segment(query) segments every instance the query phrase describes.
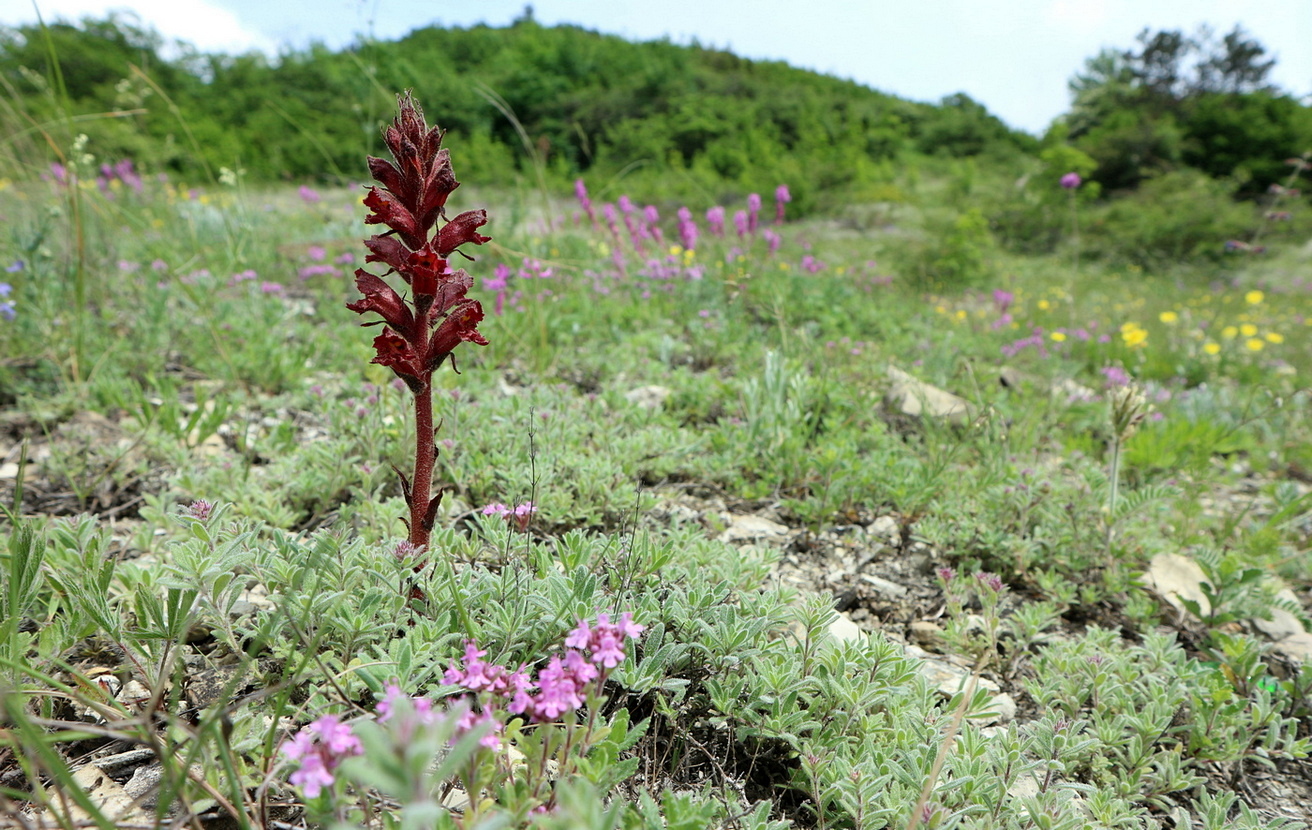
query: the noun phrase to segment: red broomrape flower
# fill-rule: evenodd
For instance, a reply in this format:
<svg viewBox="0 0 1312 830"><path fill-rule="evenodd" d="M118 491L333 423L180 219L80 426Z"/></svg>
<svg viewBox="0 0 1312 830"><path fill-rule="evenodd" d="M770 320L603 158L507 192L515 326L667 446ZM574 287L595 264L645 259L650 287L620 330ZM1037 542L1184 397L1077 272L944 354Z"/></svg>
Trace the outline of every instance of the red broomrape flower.
<svg viewBox="0 0 1312 830"><path fill-rule="evenodd" d="M474 281L463 269L451 270L447 258L465 244L481 245L490 239L477 231L487 222L486 210L467 211L448 221L445 214L446 201L459 184L453 173L449 152L441 147L444 132L429 125L409 92L398 97L399 115L383 132L393 160L368 157L368 167L378 186L370 186L363 202L369 210L365 223L385 225L389 230L365 240L367 263L381 263L389 270L380 276L358 268L355 282L364 297L346 306L357 313L373 312L383 319L363 324L385 326L374 340L375 356L373 362L390 368L415 394L417 441L413 483L401 477L410 511L410 540L417 548L427 543L437 499L430 501L431 474L436 451L433 441L431 375L463 342L488 345L477 327L485 315L479 302L466 296ZM405 297L382 278L396 273L410 290Z"/></svg>

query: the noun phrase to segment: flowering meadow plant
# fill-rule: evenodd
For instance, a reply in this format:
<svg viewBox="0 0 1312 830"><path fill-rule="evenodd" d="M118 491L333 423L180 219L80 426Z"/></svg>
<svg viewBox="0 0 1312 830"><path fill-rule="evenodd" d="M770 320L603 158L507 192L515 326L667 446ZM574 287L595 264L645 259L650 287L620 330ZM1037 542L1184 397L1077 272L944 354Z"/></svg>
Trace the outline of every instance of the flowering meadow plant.
<svg viewBox="0 0 1312 830"><path fill-rule="evenodd" d="M406 694L395 679L387 683L371 716L347 723L332 715L321 716L283 742L279 754L294 767L287 780L309 800L331 792L330 803L346 798L338 775L360 785L372 785L402 799L402 812L438 802L438 790L448 790L454 781L429 774L436 756L445 756L446 768L466 794L500 792L494 799L473 799L464 820L474 827L480 814L491 811L524 815L552 810L555 783L576 773L590 749L610 731L598 718L607 677L626 659L625 642L640 637L645 629L626 612L613 621L608 613L599 613L594 624L581 619L565 640L563 653L553 656L532 678L526 665L513 669L484 660L489 652L468 640L461 661L452 661L442 680L461 693L444 700ZM391 781L370 772L378 769L392 770ZM428 758L413 758L415 751L428 752ZM547 759L553 760L554 771L548 776ZM521 778L522 788L513 786L515 777ZM587 711L580 724L578 712Z"/></svg>
<svg viewBox="0 0 1312 830"><path fill-rule="evenodd" d="M414 395L416 447L412 477L400 476L408 511L409 540L417 549L427 545L440 499L431 497L432 472L436 456L432 401L432 374L450 358L454 369L454 350L463 342L488 345L477 327L485 315L480 302L466 296L473 279L463 270L452 270L447 259L464 244L480 245L490 240L476 230L487 222L486 210L469 210L438 226L446 218L445 203L458 186L447 150L441 147L443 131L427 124L419 107L408 93L399 98L400 113L383 135L395 161L369 157L369 171L380 186L371 186L364 202L370 211L364 222L385 225L389 230L365 240L367 263L382 263L410 288L410 297L403 297L381 277L361 268L356 270L356 285L365 297L346 306L355 313L378 313L385 325L373 343L376 354L372 362L389 367Z"/></svg>

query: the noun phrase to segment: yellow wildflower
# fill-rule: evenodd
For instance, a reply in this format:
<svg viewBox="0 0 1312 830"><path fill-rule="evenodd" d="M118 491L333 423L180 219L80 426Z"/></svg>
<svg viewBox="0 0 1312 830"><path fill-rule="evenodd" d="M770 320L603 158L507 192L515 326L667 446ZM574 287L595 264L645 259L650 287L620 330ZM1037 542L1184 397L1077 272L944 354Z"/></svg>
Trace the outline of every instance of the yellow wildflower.
<svg viewBox="0 0 1312 830"><path fill-rule="evenodd" d="M1121 334L1123 341L1128 348L1137 348L1142 346L1146 343L1148 332L1132 321L1121 325Z"/></svg>
<svg viewBox="0 0 1312 830"><path fill-rule="evenodd" d="M1266 341L1273 344L1280 344L1284 342L1284 336L1277 332L1268 332L1265 336Z"/></svg>
<svg viewBox="0 0 1312 830"><path fill-rule="evenodd" d="M1239 331L1244 337L1251 338L1255 336L1258 330L1256 326L1252 324L1246 323L1240 326Z"/></svg>
<svg viewBox="0 0 1312 830"><path fill-rule="evenodd" d="M1067 339L1067 335L1063 332L1059 331L1055 331L1050 334L1051 339L1056 342L1063 342Z"/></svg>
<svg viewBox="0 0 1312 830"><path fill-rule="evenodd" d="M1163 324L1172 324L1178 321L1178 314L1174 311L1164 311L1159 314L1159 319Z"/></svg>
<svg viewBox="0 0 1312 830"><path fill-rule="evenodd" d="M1264 348L1265 344L1263 340L1255 338L1251 338L1246 341L1246 347L1251 351L1255 352L1260 351Z"/></svg>
<svg viewBox="0 0 1312 830"><path fill-rule="evenodd" d="M1203 349L1204 352L1209 355L1216 355L1221 351L1221 347L1217 342L1209 341L1204 344Z"/></svg>
<svg viewBox="0 0 1312 830"><path fill-rule="evenodd" d="M1238 333L1238 328L1232 325L1230 325L1223 328L1222 332L1222 336L1227 339L1232 339L1236 337Z"/></svg>
<svg viewBox="0 0 1312 830"><path fill-rule="evenodd" d="M1245 301L1250 304L1255 305L1262 303L1264 299L1264 292L1257 290L1251 290L1245 294Z"/></svg>

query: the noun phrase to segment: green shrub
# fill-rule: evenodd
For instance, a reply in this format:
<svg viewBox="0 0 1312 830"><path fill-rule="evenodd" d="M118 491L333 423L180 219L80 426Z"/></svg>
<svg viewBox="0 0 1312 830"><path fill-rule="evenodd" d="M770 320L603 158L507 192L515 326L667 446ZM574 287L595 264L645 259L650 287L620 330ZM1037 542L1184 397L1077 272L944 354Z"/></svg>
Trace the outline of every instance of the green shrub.
<svg viewBox="0 0 1312 830"><path fill-rule="evenodd" d="M1197 171L1185 169L1168 173L1146 181L1138 191L1110 204L1085 227L1085 244L1089 255L1112 261L1155 267L1201 258L1220 258L1227 239L1248 235L1254 224L1255 218L1252 207L1231 201L1229 183L1212 179Z"/></svg>

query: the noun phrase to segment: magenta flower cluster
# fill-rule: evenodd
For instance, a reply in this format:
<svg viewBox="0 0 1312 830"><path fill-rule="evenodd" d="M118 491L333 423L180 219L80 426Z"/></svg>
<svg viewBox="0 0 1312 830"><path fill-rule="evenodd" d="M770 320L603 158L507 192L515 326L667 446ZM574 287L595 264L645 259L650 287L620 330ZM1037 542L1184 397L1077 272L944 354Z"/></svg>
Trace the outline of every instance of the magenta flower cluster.
<svg viewBox="0 0 1312 830"><path fill-rule="evenodd" d="M343 723L335 716L325 715L301 730L291 739L283 744L281 752L285 759L299 764L298 769L288 778L291 784L302 788L306 797L316 798L325 787L331 787L335 781L333 770L347 757L362 754L363 746L349 725Z"/></svg>
<svg viewBox="0 0 1312 830"><path fill-rule="evenodd" d="M444 682L461 687L479 696L483 712L487 715L497 708L512 716L522 716L533 722L553 721L583 706L590 687L600 689L608 673L625 658L624 640L639 637L646 627L633 622L631 614L626 612L614 623L606 613L599 614L596 624L591 626L582 619L566 639L564 655L554 655L538 673L536 683L530 681L524 667L512 672L504 666L486 663L482 658L487 654L471 641L466 644L463 668L452 663L445 674Z"/></svg>
<svg viewBox="0 0 1312 830"><path fill-rule="evenodd" d="M512 508L500 502L488 504L482 510L483 515L491 516L496 515L504 517L509 524L520 532L526 531L532 516L538 511L536 506L531 500L519 504Z"/></svg>
<svg viewBox="0 0 1312 830"><path fill-rule="evenodd" d="M451 662L443 677L445 683L463 688L468 693L452 699L441 710L431 698L407 696L395 681L388 684L375 708L374 721L389 724L400 740L409 740L420 727L435 724L449 717L457 718L453 744L474 730L487 728L479 740L480 746L499 752L504 722L515 715L536 723L550 722L582 707L592 691L600 692L609 673L625 659L625 641L639 637L645 629L626 611L613 623L609 614L600 613L594 625L582 619L566 638L564 655L554 655L533 681L524 665L515 670L483 660L488 653L471 640L466 643L462 662ZM335 782L334 770L348 757L363 754L363 745L351 726L330 715L316 719L283 744L280 751L284 759L299 765L289 778L291 784L301 788L306 797L313 798Z"/></svg>
<svg viewBox="0 0 1312 830"><path fill-rule="evenodd" d="M130 159L123 159L112 165L108 164L101 164L96 180L97 186L103 195L111 199L115 197L111 188L112 183L118 182L137 193L141 193L143 189L143 182Z"/></svg>
<svg viewBox="0 0 1312 830"><path fill-rule="evenodd" d="M495 292L494 315L501 316L507 307L522 310L521 300L523 295L521 290L511 290L511 285L534 280L550 279L555 276L555 270L538 259L525 257L518 271L513 271L508 265L501 263L496 266L493 277L482 279L482 286L485 291ZM537 299L544 299L552 294L551 289L544 289L537 294Z"/></svg>
<svg viewBox="0 0 1312 830"><path fill-rule="evenodd" d="M613 254L617 267L622 267L623 257L621 250L626 236L621 231L621 222L627 234L629 248L642 255L648 242L663 245L663 234L659 226L660 216L656 207L649 205L640 210L627 195L621 195L615 204L602 204L600 222L585 183L580 179L575 182L575 195L582 209L594 227L600 228L604 225L616 245ZM762 209L762 198L757 192L747 195L746 210L735 211L732 220L735 232L741 239L757 235L760 230L760 213ZM677 210L676 232L680 245L687 250L694 250L701 233L690 209L684 205ZM718 205L707 209L705 216L707 232L718 239L724 237L726 230L726 208ZM777 225L784 221L786 204L793 199L787 185L779 185L775 192L775 221ZM779 236L772 232L765 232L771 254L779 247Z"/></svg>

